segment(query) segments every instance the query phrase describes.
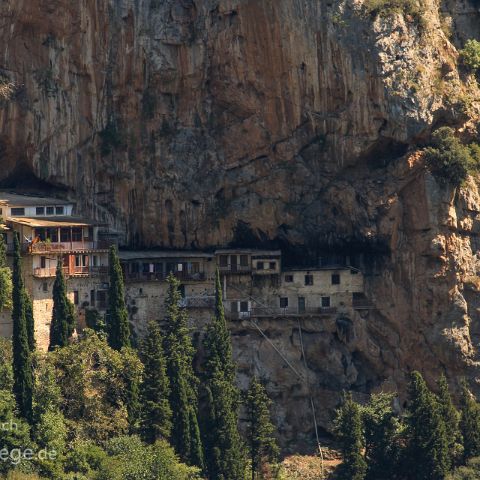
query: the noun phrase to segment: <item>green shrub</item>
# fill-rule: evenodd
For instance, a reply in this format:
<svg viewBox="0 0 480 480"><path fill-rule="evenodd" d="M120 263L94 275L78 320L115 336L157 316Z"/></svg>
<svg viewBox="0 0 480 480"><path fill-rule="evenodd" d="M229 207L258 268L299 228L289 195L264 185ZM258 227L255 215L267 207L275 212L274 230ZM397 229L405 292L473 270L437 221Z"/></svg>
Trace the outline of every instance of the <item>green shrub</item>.
<svg viewBox="0 0 480 480"><path fill-rule="evenodd" d="M387 16L397 13L413 16L415 18L420 19L422 14L422 9L417 0L365 0L364 5L368 14L374 15Z"/></svg>
<svg viewBox="0 0 480 480"><path fill-rule="evenodd" d="M476 457L467 461L467 465L458 467L452 474L448 476L446 480L478 480L480 477L480 458Z"/></svg>
<svg viewBox="0 0 480 480"><path fill-rule="evenodd" d="M465 145L454 135L454 130L448 127L442 127L434 132L432 138L432 146L425 149L424 154L425 159L428 166L434 175L444 183L450 183L457 186L464 182L469 174L475 173L479 170L480 162L480 148L477 144Z"/></svg>
<svg viewBox="0 0 480 480"><path fill-rule="evenodd" d="M463 62L468 68L474 72L478 72L480 69L480 42L473 39L471 39L466 42L464 49L460 51L461 57Z"/></svg>

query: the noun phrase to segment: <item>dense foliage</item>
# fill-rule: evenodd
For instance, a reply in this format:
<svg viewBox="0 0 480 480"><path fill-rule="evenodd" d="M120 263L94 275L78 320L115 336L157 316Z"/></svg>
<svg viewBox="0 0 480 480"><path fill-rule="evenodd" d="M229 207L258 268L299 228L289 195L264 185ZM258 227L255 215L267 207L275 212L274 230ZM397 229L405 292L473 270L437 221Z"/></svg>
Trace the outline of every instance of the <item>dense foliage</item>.
<svg viewBox="0 0 480 480"><path fill-rule="evenodd" d="M408 392L409 396L406 408L403 412L394 407L394 394L374 394L366 405L361 405L353 401L349 394L337 410L336 431L337 439L343 455L343 461L338 470L338 479L379 480L389 479L408 480L471 480L479 478L480 464L478 458L480 454L480 407L468 389L464 384L460 413L455 407L452 401L446 380L443 376L438 381L436 394L429 389L421 375L417 371L411 374Z"/></svg>
<svg viewBox="0 0 480 480"><path fill-rule="evenodd" d="M476 73L480 71L480 41L473 39L469 39L465 44L464 48L460 52L461 57L463 62L472 72Z"/></svg>
<svg viewBox="0 0 480 480"><path fill-rule="evenodd" d="M422 8L417 0L365 0L364 6L368 14L384 16L395 14L401 14L410 15L415 18L421 20Z"/></svg>
<svg viewBox="0 0 480 480"><path fill-rule="evenodd" d="M424 149L424 155L427 165L435 176L442 182L451 184L457 186L464 182L469 174L477 172L480 167L480 149L477 144L465 145L459 139L455 137L454 130L448 127L442 127L435 131L432 136L432 146Z"/></svg>

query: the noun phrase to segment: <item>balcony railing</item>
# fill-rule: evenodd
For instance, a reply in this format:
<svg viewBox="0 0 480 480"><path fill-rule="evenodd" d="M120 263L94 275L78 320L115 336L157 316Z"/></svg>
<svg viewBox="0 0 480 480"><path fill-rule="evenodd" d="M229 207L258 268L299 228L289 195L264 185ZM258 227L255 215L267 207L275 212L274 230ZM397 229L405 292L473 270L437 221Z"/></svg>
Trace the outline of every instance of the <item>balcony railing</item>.
<svg viewBox="0 0 480 480"><path fill-rule="evenodd" d="M337 307L321 307L299 308L301 309L290 307L285 308L269 307L261 307L259 308L253 308L247 312L227 312L228 316L233 319L258 318L267 317L297 317L307 315L334 315L337 311Z"/></svg>
<svg viewBox="0 0 480 480"><path fill-rule="evenodd" d="M135 281L150 282L165 281L168 275L162 272L133 272L129 272L125 274L125 281ZM182 281L203 281L207 280L207 276L205 272L195 272L197 273L182 271L180 272L173 272L174 276L178 279Z"/></svg>
<svg viewBox="0 0 480 480"><path fill-rule="evenodd" d="M219 271L222 273L249 273L252 271L252 267L249 265L227 264L229 265L219 265Z"/></svg>
<svg viewBox="0 0 480 480"><path fill-rule="evenodd" d="M108 274L108 267L102 266L98 266L80 267L76 266L71 268L67 267L63 267L63 274L66 276L85 276L83 277L92 276L99 276ZM33 276L41 278L55 277L56 273L56 267L48 267L44 268L40 267L34 268Z"/></svg>
<svg viewBox="0 0 480 480"><path fill-rule="evenodd" d="M191 308L214 308L215 304L215 296L193 296L191 297L186 297L182 299L181 304L182 307Z"/></svg>
<svg viewBox="0 0 480 480"><path fill-rule="evenodd" d="M28 243L24 243L22 246L23 251L29 253L49 253L73 251L105 250L107 250L112 244L112 242L103 240L99 241L81 241L59 242L39 242L34 244Z"/></svg>

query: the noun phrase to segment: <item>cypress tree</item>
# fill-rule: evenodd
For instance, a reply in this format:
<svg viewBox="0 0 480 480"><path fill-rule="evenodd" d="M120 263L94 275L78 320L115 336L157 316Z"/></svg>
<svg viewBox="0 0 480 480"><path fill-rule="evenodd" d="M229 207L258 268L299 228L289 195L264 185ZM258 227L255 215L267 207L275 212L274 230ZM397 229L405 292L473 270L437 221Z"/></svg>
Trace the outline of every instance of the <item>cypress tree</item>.
<svg viewBox="0 0 480 480"><path fill-rule="evenodd" d="M63 347L67 346L74 331L75 323L75 319L73 311L73 306L67 297L67 293L63 269L61 261L57 261L56 276L53 288L53 307L52 320L50 330L50 337L49 350L51 351L58 347Z"/></svg>
<svg viewBox="0 0 480 480"><path fill-rule="evenodd" d="M156 322L150 322L148 328L146 336L142 344L141 355L144 365L144 373L141 392L142 404L143 405L141 427L143 437L147 442L152 443L161 438L169 440L172 426L172 411L169 404L170 387L166 369L166 362L163 350L163 339L159 327Z"/></svg>
<svg viewBox="0 0 480 480"><path fill-rule="evenodd" d="M263 386L254 376L250 383L249 389L246 396L246 406L248 422L248 426L247 435L251 465L252 480L264 478L263 472L268 469L269 465L277 460L279 450L274 435L275 428L271 422L269 409L271 402L267 395Z"/></svg>
<svg viewBox="0 0 480 480"><path fill-rule="evenodd" d="M345 396L343 404L337 411L337 415L335 421L335 430L337 438L339 442L343 460L342 464L338 468L338 480L362 480L366 477L367 466L362 451L364 444L363 427L360 407L352 398L350 394Z"/></svg>
<svg viewBox="0 0 480 480"><path fill-rule="evenodd" d="M109 308L107 326L108 338L108 342L111 347L117 350L131 345L130 340L130 330L127 307L126 309L123 275L116 247L111 245L109 256L109 278L110 282L109 291Z"/></svg>
<svg viewBox="0 0 480 480"><path fill-rule="evenodd" d="M235 383L235 367L232 356L232 350L230 336L225 319L222 297L222 292L219 273L217 269L216 276L216 302L215 315L207 329L204 340L205 357L204 366L205 377L204 386L206 391L207 415L205 426L205 438L207 465L209 475L212 480L236 480L244 477L245 463L244 446L238 431L238 419L239 393Z"/></svg>
<svg viewBox="0 0 480 480"><path fill-rule="evenodd" d="M18 235L15 231L14 238L13 277L13 291L12 295L13 307L12 311L13 331L13 362L14 384L13 389L20 414L26 419L30 421L32 416L33 374L32 357L28 339L28 333L25 306L25 295L21 267L21 263L20 244Z"/></svg>
<svg viewBox="0 0 480 480"><path fill-rule="evenodd" d="M35 333L34 322L33 307L32 300L24 288L24 295L25 315L26 321L28 342L30 351L34 351L36 347Z"/></svg>
<svg viewBox="0 0 480 480"><path fill-rule="evenodd" d="M367 478L374 480L380 478L394 478L398 470L401 449L400 444L400 436L401 426L399 420L393 410L393 394L387 394L381 393L372 395L368 404L362 408L362 412L365 432L365 457L368 465Z"/></svg>
<svg viewBox="0 0 480 480"><path fill-rule="evenodd" d="M437 400L434 395L428 388L424 380L419 372L412 372L409 387L409 394L410 402L408 406L407 433L408 442L407 453L407 466L409 473L409 478L413 480L442 480L449 471L449 456L445 422L441 415L441 409Z"/></svg>
<svg viewBox="0 0 480 480"><path fill-rule="evenodd" d="M460 413L456 410L451 397L446 377L442 374L437 383L438 385L438 399L441 417L445 422L449 456L449 469L451 469L455 462L459 458L461 450L461 444L459 424L460 418Z"/></svg>
<svg viewBox="0 0 480 480"><path fill-rule="evenodd" d="M198 423L198 381L193 369L194 350L187 322L186 311L179 306L181 299L179 288L179 281L170 273L167 278L168 290L165 304L166 316L165 320L166 326L166 333L164 341L164 350L166 358L167 372L170 383L170 390L169 401L172 412L172 425L171 442L179 456L188 464L204 468L203 450Z"/></svg>
<svg viewBox="0 0 480 480"><path fill-rule="evenodd" d="M473 457L480 456L480 405L478 404L469 390L465 380L462 385L461 408L461 414L460 427L463 438L464 458L467 460Z"/></svg>
<svg viewBox="0 0 480 480"><path fill-rule="evenodd" d="M6 252L6 247L3 235L0 234L0 310L12 307L12 273L10 269L7 265Z"/></svg>

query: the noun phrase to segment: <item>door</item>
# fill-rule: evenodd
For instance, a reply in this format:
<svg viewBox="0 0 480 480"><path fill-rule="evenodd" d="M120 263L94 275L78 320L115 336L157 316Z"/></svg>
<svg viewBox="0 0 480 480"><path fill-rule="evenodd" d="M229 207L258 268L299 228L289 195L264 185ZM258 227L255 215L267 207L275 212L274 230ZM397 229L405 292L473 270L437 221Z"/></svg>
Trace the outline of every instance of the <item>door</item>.
<svg viewBox="0 0 480 480"><path fill-rule="evenodd" d="M231 255L231 270L232 272L236 272L237 270L237 256L235 255Z"/></svg>
<svg viewBox="0 0 480 480"><path fill-rule="evenodd" d="M305 297L298 297L298 312L300 313L304 313L305 311Z"/></svg>

